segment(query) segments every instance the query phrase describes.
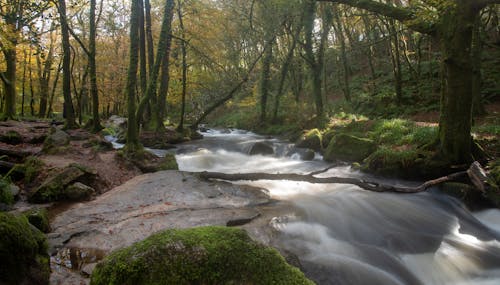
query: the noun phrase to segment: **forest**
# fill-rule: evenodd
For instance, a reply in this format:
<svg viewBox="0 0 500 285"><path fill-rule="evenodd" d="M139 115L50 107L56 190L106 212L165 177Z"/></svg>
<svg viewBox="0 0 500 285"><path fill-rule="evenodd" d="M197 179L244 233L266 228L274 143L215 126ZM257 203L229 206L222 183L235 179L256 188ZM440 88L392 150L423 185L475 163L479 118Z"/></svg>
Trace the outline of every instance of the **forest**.
<svg viewBox="0 0 500 285"><path fill-rule="evenodd" d="M395 192L397 197L416 196L393 202L417 213L445 211L460 221L473 216L484 224L479 211L500 208L500 0L0 0L0 232L5 236L15 228L17 241L0 239L0 258L10 265L0 270L0 283L53 284L151 284L130 267L122 271L115 268L132 251L147 252L151 244L169 252L176 249L161 244L191 244L194 238L208 253L197 253L197 247L179 250L192 257L207 254L208 269L171 276L142 260L133 265L167 284L229 283L270 284L288 275L284 284L338 284L364 284L370 279L393 285L383 277L362 273L363 278L331 277L346 265L337 260L318 265L312 257L297 248L269 234L269 227L294 240L301 232L291 234L275 223L275 212L294 217L285 223L293 225L302 214L317 215L302 207L310 201L290 198L261 181L292 181L315 184L311 188L329 185L353 185L367 192ZM211 251L244 246L249 254L233 261L243 277L217 271L224 259ZM443 272L430 281L409 269L408 273L376 267L405 284L451 284ZM250 266L243 271L241 263L262 256L274 273L259 281L251 278L263 268ZM424 215L409 214L405 223L387 213L375 212L391 224L435 224ZM466 213L453 206L411 200L434 195L434 186L451 201L458 201ZM377 202L377 198L361 198L367 216L360 218L368 224L371 209L398 207ZM428 252L430 247L403 249L367 243L384 251L403 253ZM449 220L436 221L451 232L427 235L446 241L452 233ZM240 185L241 180L270 193L266 199ZM475 284L474 274L464 269L459 271L462 284ZM129 224L106 215L105 204L119 214L130 218ZM473 237L485 235L491 240L499 240L500 226L491 232L471 233ZM174 222L175 213L194 209L190 219ZM204 217L204 195L214 201L214 210ZM149 256L163 266L173 266L165 255ZM495 283L500 277L481 267L484 279ZM237 181L242 190L230 190L222 181ZM278 249L279 252L260 252L260 242ZM134 198L141 186L152 191L138 200ZM500 260L500 248L494 246L489 260ZM168 185L169 200L155 190ZM323 196L317 203L329 203L327 208L334 209L334 202ZM27 256L12 257L15 248L23 248ZM374 265L367 250L361 263ZM214 227L221 225L246 229L250 237L243 231ZM279 202L272 211L263 207L275 199ZM171 214L171 225L155 218ZM178 196L186 186L196 194ZM395 254L405 267L416 265ZM73 268L63 266L55 260L69 260ZM92 262L74 255L84 254L95 257ZM218 200L220 195L230 197L228 204ZM237 210L232 215L225 212L231 205ZM28 222L41 230L33 234ZM338 234L335 241L352 238ZM172 229L158 235L149 235L163 229ZM210 183L221 183L215 191ZM221 245L213 241L223 235ZM194 228L185 233L177 228ZM346 187L342 200L350 195ZM188 264L199 262L188 257ZM478 254L476 260L489 258ZM100 241L93 247L91 239Z"/></svg>

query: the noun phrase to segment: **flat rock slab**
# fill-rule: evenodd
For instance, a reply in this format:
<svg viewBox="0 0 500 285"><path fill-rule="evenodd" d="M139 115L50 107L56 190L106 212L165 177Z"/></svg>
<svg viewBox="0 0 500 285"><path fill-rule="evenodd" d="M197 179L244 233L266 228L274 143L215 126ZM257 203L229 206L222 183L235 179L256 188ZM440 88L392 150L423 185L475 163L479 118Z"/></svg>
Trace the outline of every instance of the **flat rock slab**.
<svg viewBox="0 0 500 285"><path fill-rule="evenodd" d="M48 236L52 256L65 249L78 249L82 252L89 249L107 253L113 250L130 245L158 231L170 228L183 228L210 225L226 225L236 221L250 221L260 215L255 206L269 203L269 197L265 190L247 186L235 185L223 182L212 182L199 179L195 175L178 171L162 171L135 177L124 184L109 191L90 202L75 204L65 211L54 217L51 223L52 231ZM53 272L61 271L54 267L59 265L68 267L68 260L63 261L53 258ZM72 264L73 268L84 266L86 264ZM60 283L53 279L53 284Z"/></svg>

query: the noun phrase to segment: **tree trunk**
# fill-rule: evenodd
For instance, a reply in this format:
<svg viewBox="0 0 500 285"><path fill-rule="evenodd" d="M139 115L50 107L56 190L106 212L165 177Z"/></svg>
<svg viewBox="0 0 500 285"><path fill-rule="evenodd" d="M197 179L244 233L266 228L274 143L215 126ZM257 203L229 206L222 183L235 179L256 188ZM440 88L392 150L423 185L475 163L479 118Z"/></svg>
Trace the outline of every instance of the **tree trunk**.
<svg viewBox="0 0 500 285"><path fill-rule="evenodd" d="M477 15L473 31L472 40L472 45L471 52L473 68L472 86L473 106L473 115L479 115L477 116L485 115L486 111L483 102L481 93L482 81L481 66L483 45L482 36L482 27L481 16Z"/></svg>
<svg viewBox="0 0 500 285"><path fill-rule="evenodd" d="M337 29L334 29L339 39L341 50L341 58L343 69L343 73L344 95L347 102L351 102L351 96L349 82L349 67L347 59L346 46L344 32L343 24L339 13L340 13L338 9L335 9L334 14L335 19L337 23Z"/></svg>
<svg viewBox="0 0 500 285"><path fill-rule="evenodd" d="M186 58L187 54L185 38L185 32L181 8L181 4L180 0L178 0L177 13L179 21L179 27L181 31L181 37L182 37L180 45L181 45L182 67L182 77L181 79L182 83L181 100L181 104L180 121L177 130L182 131L183 129L185 113L186 100L187 78L187 63Z"/></svg>
<svg viewBox="0 0 500 285"><path fill-rule="evenodd" d="M441 147L440 146L441 153L446 160L454 164L461 164L472 161L472 139L470 134L471 130L472 112L472 64L470 50L472 39L472 31L477 13L470 5L465 5L459 0L455 9L450 9L443 17L439 31L441 37L442 47L442 53L445 71L444 77L445 81L441 105L441 114L439 126L439 136Z"/></svg>
<svg viewBox="0 0 500 285"><path fill-rule="evenodd" d="M59 11L61 26L62 43L63 57L62 70L63 68L63 86L64 108L63 114L66 121L65 128L74 129L77 125L75 119L75 113L72 101L71 94L71 50L69 38L69 29L68 24L66 20L66 5L65 0L58 0L59 6Z"/></svg>
<svg viewBox="0 0 500 285"><path fill-rule="evenodd" d="M271 34L267 32L266 39L264 55L262 61L262 66L260 82L260 103L261 107L260 122L263 123L266 121L267 103L269 97L271 81L271 66L273 55L273 45L274 39Z"/></svg>
<svg viewBox="0 0 500 285"><path fill-rule="evenodd" d="M132 0L131 3L130 30L130 45L129 62L126 87L127 101L127 117L128 115L127 128L126 143L124 148L126 152L131 153L138 151L141 147L139 140L138 128L136 116L136 95L137 75L139 56L139 17L140 9L139 0Z"/></svg>
<svg viewBox="0 0 500 285"><path fill-rule="evenodd" d="M96 50L96 0L90 0L90 23L89 46L89 55L88 59L90 80L90 92L92 99L92 132L98 132L103 128L100 123L99 108L99 99L97 81Z"/></svg>
<svg viewBox="0 0 500 285"><path fill-rule="evenodd" d="M24 59L23 62L23 70L22 89L21 108L21 116L24 116L24 112L26 89L26 78L27 64L28 66L27 59L28 55L26 50L23 50Z"/></svg>
<svg viewBox="0 0 500 285"><path fill-rule="evenodd" d="M5 93L4 118L9 119L13 119L16 115L16 78L17 56L16 45L12 46L3 50L5 58L6 66L5 78L3 80L5 88Z"/></svg>
<svg viewBox="0 0 500 285"><path fill-rule="evenodd" d="M399 37L399 33L396 28L395 20L389 18L387 26L390 36L389 50L390 50L392 66L393 66L394 85L396 96L396 101L398 105L402 103L402 83L401 62L400 58Z"/></svg>

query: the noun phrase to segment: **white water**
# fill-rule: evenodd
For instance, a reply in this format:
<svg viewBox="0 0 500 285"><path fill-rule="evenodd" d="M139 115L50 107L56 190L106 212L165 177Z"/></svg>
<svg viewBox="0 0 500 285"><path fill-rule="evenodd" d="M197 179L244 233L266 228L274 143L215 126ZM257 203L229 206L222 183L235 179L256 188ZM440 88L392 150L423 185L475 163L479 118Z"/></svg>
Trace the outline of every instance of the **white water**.
<svg viewBox="0 0 500 285"><path fill-rule="evenodd" d="M379 284L383 285L400 284L492 285L500 283L500 211L495 209L472 214L458 201L433 190L424 193L410 194L375 193L362 190L356 186L336 184L324 185L286 181L266 181L248 182L244 183L266 188L275 198L289 200L304 213L297 217L292 217L285 223L274 224L282 233L280 240L281 246L297 255L307 275L319 284ZM291 145L275 140L271 140L243 131L232 131L228 133L210 131L204 134L205 139L182 145L176 155L180 170L189 171L214 171L232 173L242 172L305 173L326 168L327 164L319 159L312 161L300 161ZM246 155L249 145L257 141L267 141L273 144L278 156ZM349 167L338 167L320 175L325 176L362 176L362 174L350 171ZM402 181L389 181L385 183L409 183Z"/></svg>

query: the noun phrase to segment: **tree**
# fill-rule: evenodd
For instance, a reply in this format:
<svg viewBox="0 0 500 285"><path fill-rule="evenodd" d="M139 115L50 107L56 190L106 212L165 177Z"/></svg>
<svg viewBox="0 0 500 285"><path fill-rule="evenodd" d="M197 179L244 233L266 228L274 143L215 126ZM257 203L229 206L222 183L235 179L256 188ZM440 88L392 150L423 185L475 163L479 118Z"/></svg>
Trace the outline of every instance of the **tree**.
<svg viewBox="0 0 500 285"><path fill-rule="evenodd" d="M401 22L416 31L432 35L440 40L441 44L442 59L444 67L444 86L442 86L442 92L438 139L440 155L451 164L463 164L469 162L473 159L472 152L471 124L472 120L472 79L473 72L471 55L472 33L475 21L481 10L489 4L499 4L500 0L447 0L425 1L431 8L424 10L425 5L417 6L414 0L412 6L403 6L399 7L371 0L320 0L318 1L340 3L374 12L386 16Z"/></svg>
<svg viewBox="0 0 500 285"><path fill-rule="evenodd" d="M16 88L17 80L16 76L17 70L17 45L24 40L23 37L28 37L35 33L34 22L43 15L44 11L50 7L50 2L43 0L3 0L0 4L0 48L4 55L6 63L6 72L0 72L0 78L4 84L5 92L5 99L4 112L3 116L8 119L14 118L16 114ZM27 33L25 29L30 30Z"/></svg>
<svg viewBox="0 0 500 285"><path fill-rule="evenodd" d="M70 38L69 40L70 33L68 24L66 16L66 5L65 0L58 0L58 8L60 17L62 42L63 58L62 68L63 74L63 86L64 108L63 115L65 119L65 127L71 129L76 128L75 113L72 101L71 92L71 53Z"/></svg>
<svg viewBox="0 0 500 285"><path fill-rule="evenodd" d="M137 74L139 58L139 19L140 7L139 0L131 0L130 29L129 61L126 84L127 106L127 118L128 116L127 127L126 142L124 150L129 153L134 153L142 148L139 141L138 127L136 113L136 96Z"/></svg>
<svg viewBox="0 0 500 285"><path fill-rule="evenodd" d="M89 46L88 63L89 67L90 79L90 91L92 99L92 113L93 117L92 132L98 132L103 128L100 123L99 108L99 101L97 81L96 53L96 27L97 23L96 18L96 0L90 0L90 25ZM101 9L102 7L102 0L101 2Z"/></svg>

